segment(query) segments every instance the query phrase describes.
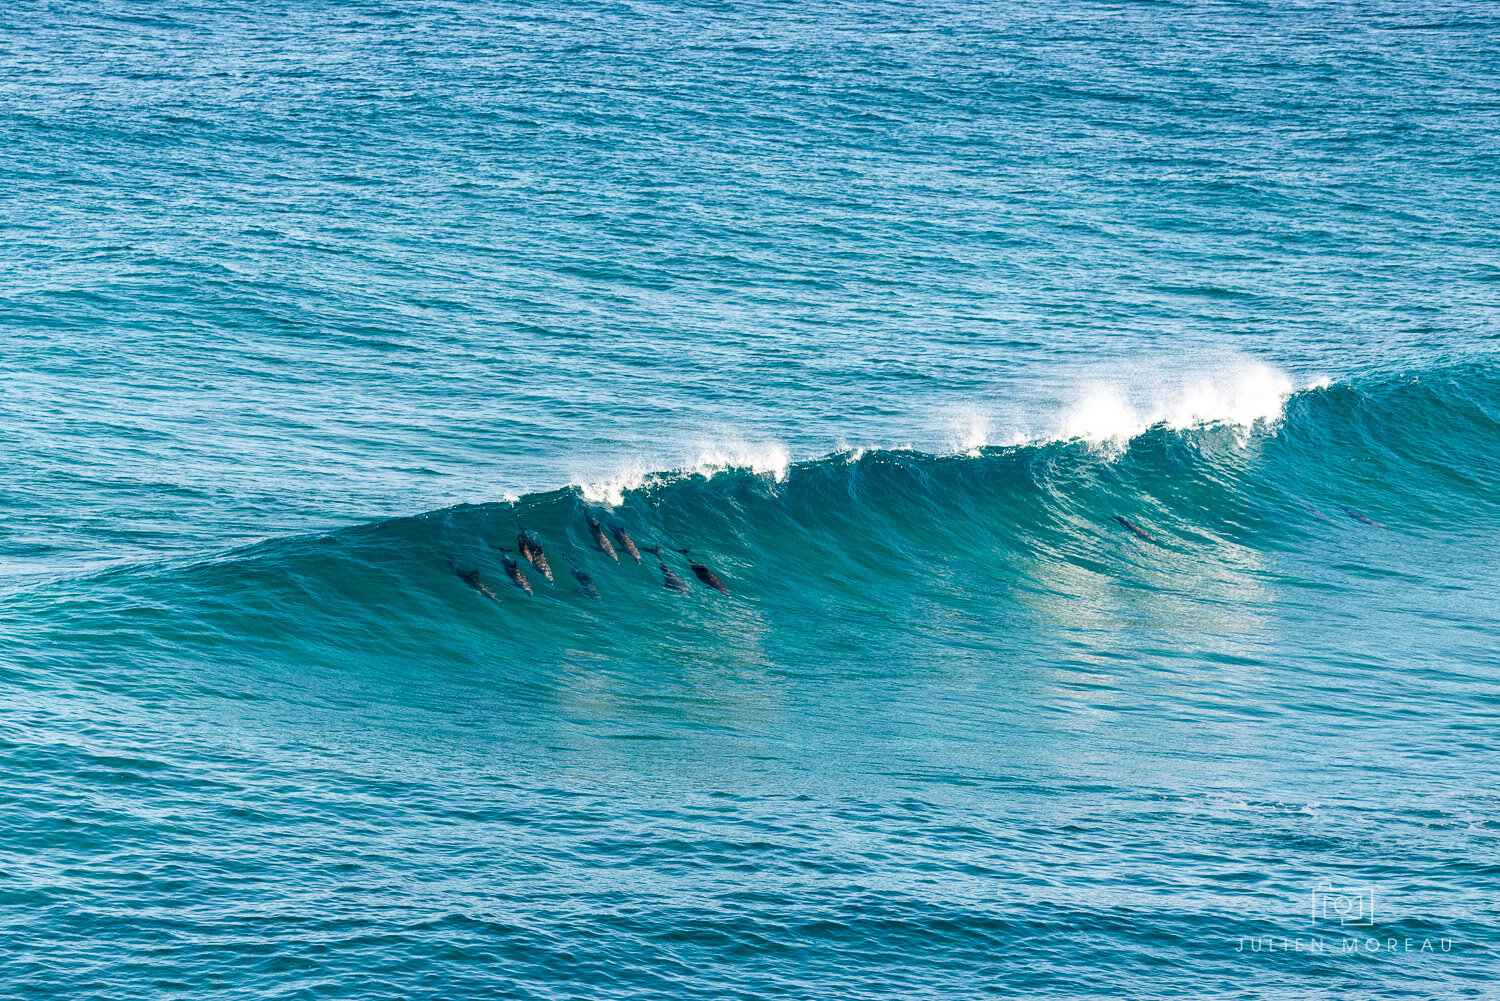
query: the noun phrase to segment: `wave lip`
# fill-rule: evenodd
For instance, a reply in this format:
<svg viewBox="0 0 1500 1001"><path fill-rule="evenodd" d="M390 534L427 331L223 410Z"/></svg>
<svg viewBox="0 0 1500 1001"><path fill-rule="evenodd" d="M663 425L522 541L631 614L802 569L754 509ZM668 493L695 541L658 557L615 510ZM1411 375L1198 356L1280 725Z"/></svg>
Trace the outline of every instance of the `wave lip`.
<svg viewBox="0 0 1500 1001"><path fill-rule="evenodd" d="M624 504L627 494L644 489L665 485L675 480L697 476L710 479L722 473L744 471L769 477L776 482L785 481L793 464L786 445L776 441L753 443L731 438L720 442L701 444L670 471L649 468L645 463L638 462L601 478L587 478L573 484L586 502L612 508Z"/></svg>
<svg viewBox="0 0 1500 1001"><path fill-rule="evenodd" d="M1067 411L1052 438L1059 440L1083 440L1098 443L1117 443L1130 440L1150 428L1161 426L1178 431L1213 423L1248 428L1258 425L1273 426L1284 417L1286 403L1294 393L1294 382L1287 373L1259 361L1233 360L1213 371L1183 372L1170 376L1161 374L1127 382L1112 380L1093 383Z"/></svg>

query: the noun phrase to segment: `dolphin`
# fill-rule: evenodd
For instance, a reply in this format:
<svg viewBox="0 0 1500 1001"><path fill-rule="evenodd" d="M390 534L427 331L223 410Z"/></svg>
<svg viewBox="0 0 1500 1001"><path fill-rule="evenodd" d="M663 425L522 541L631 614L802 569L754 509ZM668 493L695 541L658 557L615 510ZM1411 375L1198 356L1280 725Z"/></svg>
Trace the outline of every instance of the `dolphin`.
<svg viewBox="0 0 1500 1001"><path fill-rule="evenodd" d="M612 559L618 562L618 557L613 546L603 531L599 522L590 512L585 511L586 522L590 533L595 543L599 549Z"/></svg>
<svg viewBox="0 0 1500 1001"><path fill-rule="evenodd" d="M1385 527L1379 522L1347 507L1340 509L1351 518L1363 524L1379 527Z"/></svg>
<svg viewBox="0 0 1500 1001"><path fill-rule="evenodd" d="M502 559L505 571L514 584L529 596L533 594L532 586L515 561L507 555L503 555Z"/></svg>
<svg viewBox="0 0 1500 1001"><path fill-rule="evenodd" d="M720 578L704 564L693 559L689 550L679 548L678 552L688 556L690 567L700 581L706 585L727 595L729 591Z"/></svg>
<svg viewBox="0 0 1500 1001"><path fill-rule="evenodd" d="M592 575L578 567L571 557L564 554L564 558L568 560L573 575L578 583L580 592L590 598L599 598L599 593L593 582Z"/></svg>
<svg viewBox="0 0 1500 1001"><path fill-rule="evenodd" d="M1332 519L1312 505L1310 502L1303 498L1297 497L1300 502L1307 512L1319 519L1326 522L1333 523Z"/></svg>
<svg viewBox="0 0 1500 1001"><path fill-rule="evenodd" d="M1118 523L1140 539L1151 542L1157 541L1146 530L1122 516L1117 515L1114 519Z"/></svg>
<svg viewBox="0 0 1500 1001"><path fill-rule="evenodd" d="M635 542L623 527L614 527L612 530L616 540L624 550L626 552L633 557L638 564L642 562L640 554Z"/></svg>
<svg viewBox="0 0 1500 1001"><path fill-rule="evenodd" d="M466 571L462 570L450 559L447 566L468 586L481 595L497 603L502 601L481 578L477 569Z"/></svg>
<svg viewBox="0 0 1500 1001"><path fill-rule="evenodd" d="M677 592L687 592L688 586L684 580L678 575L659 558L658 562L664 578L664 587Z"/></svg>
<svg viewBox="0 0 1500 1001"><path fill-rule="evenodd" d="M549 564L540 544L535 535L529 532L520 532L516 537L518 549L521 555L527 559L540 570L550 584L553 580L553 574Z"/></svg>

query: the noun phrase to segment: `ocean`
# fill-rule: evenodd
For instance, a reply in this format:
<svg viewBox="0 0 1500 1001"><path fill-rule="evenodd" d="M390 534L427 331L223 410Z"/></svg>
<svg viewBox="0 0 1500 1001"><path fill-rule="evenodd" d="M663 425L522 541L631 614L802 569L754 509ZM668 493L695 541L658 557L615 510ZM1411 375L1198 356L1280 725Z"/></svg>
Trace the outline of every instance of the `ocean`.
<svg viewBox="0 0 1500 1001"><path fill-rule="evenodd" d="M120 3L9 3L0 32L0 996L26 999L1495 998L1500 955L1500 8L1484 3L966 2Z"/></svg>

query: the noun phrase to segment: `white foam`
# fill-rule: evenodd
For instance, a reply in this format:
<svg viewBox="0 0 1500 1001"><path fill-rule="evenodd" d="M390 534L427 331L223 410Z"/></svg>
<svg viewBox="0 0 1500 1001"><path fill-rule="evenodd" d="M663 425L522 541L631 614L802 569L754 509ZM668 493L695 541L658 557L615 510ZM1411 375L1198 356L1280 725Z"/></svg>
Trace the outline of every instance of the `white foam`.
<svg viewBox="0 0 1500 1001"><path fill-rule="evenodd" d="M966 407L954 412L950 422L951 439L950 443L954 451L965 453L972 456L978 456L981 449L987 445L994 431L992 419L988 413L976 407Z"/></svg>
<svg viewBox="0 0 1500 1001"><path fill-rule="evenodd" d="M1213 423L1249 429L1258 426L1274 426L1283 416L1285 403L1293 392L1293 380L1285 373L1264 363L1247 359L1228 359L1209 369L1166 371L1136 371L1130 378L1103 380L1087 384L1073 405L1066 409L1053 437L1064 440L1082 440L1116 449L1150 427L1163 426L1179 430Z"/></svg>
<svg viewBox="0 0 1500 1001"><path fill-rule="evenodd" d="M748 469L757 474L770 476L777 482L785 481L790 465L790 455L785 445L776 441L751 443L732 438L699 446L693 461L685 465L684 471L710 477L724 471Z"/></svg>
<svg viewBox="0 0 1500 1001"><path fill-rule="evenodd" d="M1294 381L1286 372L1253 358L1231 355L1196 361L1165 358L1110 365L1107 375L1074 383L1077 391L1058 397L1064 401L1048 418L1044 413L1018 414L1002 400L990 406L967 403L937 412L929 428L946 423L946 446L953 453L976 455L985 447L997 443L1013 447L1056 441L1083 441L1109 455L1122 455L1130 440L1154 426L1181 430L1215 423L1243 429L1242 444L1256 428L1274 429L1284 415L1285 404L1294 391ZM681 446L676 455L662 454L650 462L639 456L573 479L587 502L611 507L619 505L630 492L697 475L709 478L730 471L748 471L784 482L792 461L787 445L773 439L751 439L735 432ZM857 463L872 445L852 445L840 439L835 454ZM887 451L918 451L916 443L883 444ZM1329 386L1328 379L1319 379L1308 387ZM920 446L923 451L938 443L929 439Z"/></svg>
<svg viewBox="0 0 1500 1001"><path fill-rule="evenodd" d="M580 492L584 500L590 503L612 508L623 503L625 494L660 480L658 475L638 465L620 469L601 478L585 480L579 484Z"/></svg>
<svg viewBox="0 0 1500 1001"><path fill-rule="evenodd" d="M775 441L748 442L732 435L716 442L700 444L685 452L677 462L668 464L672 472L659 472L636 460L602 476L581 477L576 480L584 500L590 503L610 507L619 506L629 492L695 475L707 478L729 471L748 470L758 475L767 475L777 482L786 480L791 462L789 451L782 443Z"/></svg>
<svg viewBox="0 0 1500 1001"><path fill-rule="evenodd" d="M1135 405L1131 404L1118 386L1107 384L1097 384L1087 388L1081 399L1068 409L1063 418L1061 426L1053 437L1065 440L1082 439L1097 442L1128 440L1148 425Z"/></svg>

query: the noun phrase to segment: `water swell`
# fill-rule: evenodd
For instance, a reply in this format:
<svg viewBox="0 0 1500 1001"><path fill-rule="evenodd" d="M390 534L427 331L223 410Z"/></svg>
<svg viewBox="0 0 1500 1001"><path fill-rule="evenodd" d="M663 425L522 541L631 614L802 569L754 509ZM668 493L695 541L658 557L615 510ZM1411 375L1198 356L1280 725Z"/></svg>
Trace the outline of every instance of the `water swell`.
<svg viewBox="0 0 1500 1001"><path fill-rule="evenodd" d="M622 493L612 508L577 486L503 502L461 506L312 536L280 539L197 562L128 567L31 589L10 602L18 627L71 635L124 634L166 659L183 643L214 659L300 663L465 661L480 655L514 664L637 656L680 662L694 657L761 665L774 662L777 632L820 630L830 643L859 648L884 629L901 642L982 643L997 624L1029 622L1064 598L1085 610L1104 581L1164 593L1193 591L1198 606L1243 602L1247 584L1280 554L1314 554L1326 564L1347 564L1371 545L1387 546L1377 573L1414 574L1418 540L1446 533L1483 535L1500 523L1500 378L1483 366L1457 367L1295 392L1273 421L1149 426L1116 451L1084 438L935 455L903 450L843 453L769 472L744 469L664 475ZM666 588L656 555L610 560L594 543L585 520L591 514L650 546L665 546L661 559L690 586L684 594ZM535 533L555 566L551 585L514 551L522 530ZM727 583L727 596L700 584L676 549L686 548ZM507 558L530 576L534 596L511 586ZM591 579L583 588L568 570L574 564Z"/></svg>

